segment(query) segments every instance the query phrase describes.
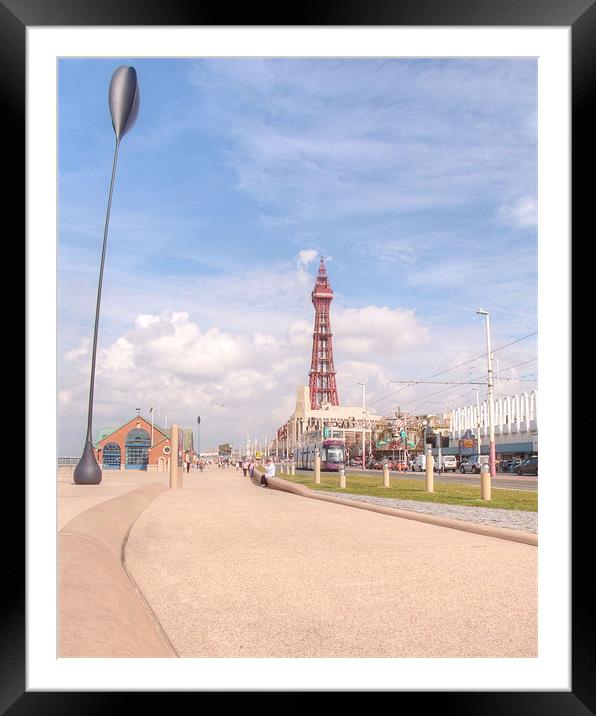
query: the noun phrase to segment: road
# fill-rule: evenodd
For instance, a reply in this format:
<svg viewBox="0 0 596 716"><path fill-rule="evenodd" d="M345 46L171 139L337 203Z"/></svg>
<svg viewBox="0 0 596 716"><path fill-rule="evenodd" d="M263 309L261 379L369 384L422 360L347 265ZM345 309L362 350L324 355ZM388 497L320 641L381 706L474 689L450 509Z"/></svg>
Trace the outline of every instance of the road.
<svg viewBox="0 0 596 716"><path fill-rule="evenodd" d="M499 488L506 489L528 491L538 491L538 481L536 477L528 476L518 476L510 474L502 473L492 479L492 487L495 489ZM439 482L480 486L480 475L455 473L450 472L442 474L434 473L434 479ZM380 476L382 479L382 470L364 470L357 468L346 468L346 473L361 476ZM393 477L401 476L410 479L426 480L425 473L415 472L402 472L390 471L390 476ZM297 472L301 474L309 474L309 471L298 470ZM277 475L282 476L277 465Z"/></svg>

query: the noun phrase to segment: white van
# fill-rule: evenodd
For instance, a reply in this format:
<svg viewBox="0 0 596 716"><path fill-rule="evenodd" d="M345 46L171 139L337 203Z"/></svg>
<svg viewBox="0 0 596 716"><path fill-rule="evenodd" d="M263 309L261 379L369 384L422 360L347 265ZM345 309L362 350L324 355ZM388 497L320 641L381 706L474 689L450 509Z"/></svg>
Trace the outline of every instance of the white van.
<svg viewBox="0 0 596 716"><path fill-rule="evenodd" d="M456 456L448 455L441 456L441 461L443 472L451 471L456 472L457 470L457 461L455 457ZM413 466L413 471L418 471L422 472L426 471L426 455L422 454L417 456ZM439 469L439 458L435 456L433 469L436 473Z"/></svg>
<svg viewBox="0 0 596 716"><path fill-rule="evenodd" d="M413 472L418 471L422 472L426 471L426 454L421 454L417 456L412 468Z"/></svg>
<svg viewBox="0 0 596 716"><path fill-rule="evenodd" d="M456 472L457 468L457 461L455 456L451 455L445 455L441 457L441 463L443 472L451 471ZM435 461L435 465L439 461Z"/></svg>

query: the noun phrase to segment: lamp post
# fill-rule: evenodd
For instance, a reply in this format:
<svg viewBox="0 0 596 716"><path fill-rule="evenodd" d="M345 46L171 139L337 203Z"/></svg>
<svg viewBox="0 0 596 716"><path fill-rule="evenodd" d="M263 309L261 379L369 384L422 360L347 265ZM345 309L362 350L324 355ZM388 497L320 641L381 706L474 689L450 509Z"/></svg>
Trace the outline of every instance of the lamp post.
<svg viewBox="0 0 596 716"><path fill-rule="evenodd" d="M122 66L116 69L111 78L108 95L109 107L116 139L105 224L98 285L92 354L86 441L82 455L74 471L73 476L75 484L99 484L103 476L94 454L92 440L92 420L94 389L97 342L102 284L112 198L120 140L133 126L137 118L139 106L139 90L135 68Z"/></svg>
<svg viewBox="0 0 596 716"><path fill-rule="evenodd" d="M484 315L486 319L486 328L487 348L488 370L487 397L488 406L489 438L489 462L491 479L496 476L496 456L494 430L494 414L493 391L493 376L490 331L490 323L489 312L481 308L475 312L479 315Z"/></svg>
<svg viewBox="0 0 596 716"><path fill-rule="evenodd" d="M478 455L481 456L481 445L482 445L480 432L481 428L480 413L479 392L479 388L473 388L476 394L477 419L476 423L477 435L477 441Z"/></svg>
<svg viewBox="0 0 596 716"><path fill-rule="evenodd" d="M357 383L362 386L362 412L363 410L362 419L362 468L364 472L365 466L365 424L366 404L365 400L366 388L366 383L362 382Z"/></svg>
<svg viewBox="0 0 596 716"><path fill-rule="evenodd" d="M198 431L197 429L197 455L200 459L200 426L201 418L199 415L197 418Z"/></svg>

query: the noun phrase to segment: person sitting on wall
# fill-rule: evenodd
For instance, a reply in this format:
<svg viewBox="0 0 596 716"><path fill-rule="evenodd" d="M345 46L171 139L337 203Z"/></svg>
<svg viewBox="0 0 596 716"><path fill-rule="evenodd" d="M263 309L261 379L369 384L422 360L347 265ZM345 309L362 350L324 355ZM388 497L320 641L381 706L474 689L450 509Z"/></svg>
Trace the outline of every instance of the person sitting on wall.
<svg viewBox="0 0 596 716"><path fill-rule="evenodd" d="M272 458L267 458L265 466L265 473L261 477L261 486L266 487L268 486L268 478L275 478L275 465L271 459Z"/></svg>

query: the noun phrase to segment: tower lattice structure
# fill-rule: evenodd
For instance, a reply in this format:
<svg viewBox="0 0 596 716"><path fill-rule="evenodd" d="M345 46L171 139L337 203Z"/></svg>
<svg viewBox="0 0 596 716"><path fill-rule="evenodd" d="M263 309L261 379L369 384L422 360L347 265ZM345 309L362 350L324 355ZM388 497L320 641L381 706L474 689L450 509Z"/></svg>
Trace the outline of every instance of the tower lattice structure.
<svg viewBox="0 0 596 716"><path fill-rule="evenodd" d="M309 372L309 381L311 409L317 409L326 403L335 406L339 405L335 376L336 372L334 368L331 325L330 324L330 305L333 298L333 291L329 283L323 257L321 257L316 282L311 295L315 311L311 368Z"/></svg>

